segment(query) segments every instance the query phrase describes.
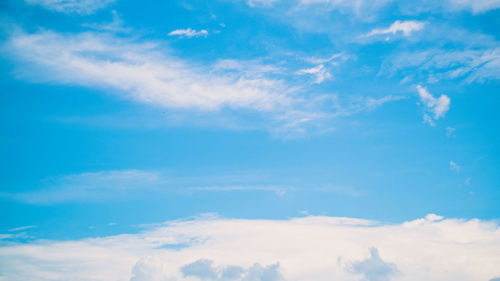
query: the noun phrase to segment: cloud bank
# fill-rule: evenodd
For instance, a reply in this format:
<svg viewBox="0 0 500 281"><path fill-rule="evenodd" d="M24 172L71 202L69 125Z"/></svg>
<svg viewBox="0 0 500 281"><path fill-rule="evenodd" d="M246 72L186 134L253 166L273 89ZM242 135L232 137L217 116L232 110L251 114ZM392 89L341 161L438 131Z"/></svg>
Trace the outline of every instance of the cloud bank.
<svg viewBox="0 0 500 281"><path fill-rule="evenodd" d="M357 219L313 216L286 220L259 220L225 219L212 216L203 216L188 220L166 222L136 234L127 234L78 240L60 241L41 240L22 243L11 242L0 245L0 273L3 281L24 280L28 281L65 280L151 281L180 280L259 280L264 281L287 280L293 281L308 280L326 281L335 280L389 280L416 281L420 280L451 281L461 280L465 281L490 280L499 276L500 229L496 223L481 220L445 219L435 214L427 217L399 224L386 224L373 221Z"/></svg>

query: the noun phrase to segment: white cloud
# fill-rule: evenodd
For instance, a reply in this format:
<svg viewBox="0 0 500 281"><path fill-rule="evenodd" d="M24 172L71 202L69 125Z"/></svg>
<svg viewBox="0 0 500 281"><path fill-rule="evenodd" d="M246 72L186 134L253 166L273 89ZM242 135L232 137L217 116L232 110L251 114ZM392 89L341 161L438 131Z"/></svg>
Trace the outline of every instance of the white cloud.
<svg viewBox="0 0 500 281"><path fill-rule="evenodd" d="M457 173L461 171L460 170L461 167L453 161L450 161L449 166L450 166L450 170L457 172Z"/></svg>
<svg viewBox="0 0 500 281"><path fill-rule="evenodd" d="M200 66L194 66L176 58L158 52L154 43L140 44L110 36L105 36L92 33L85 33L73 35L64 35L51 32L42 32L34 34L16 33L5 47L8 52L25 62L24 67L19 71L19 75L37 81L80 85L113 90L122 97L164 108L215 110L223 107L252 109L258 111L270 111L289 106L293 101L287 94L287 90L280 81L268 79L262 77L254 78L232 73L214 73Z"/></svg>
<svg viewBox="0 0 500 281"><path fill-rule="evenodd" d="M65 13L75 13L84 15L91 14L98 10L106 7L116 0L25 0L26 3L32 5L39 5L49 10Z"/></svg>
<svg viewBox="0 0 500 281"><path fill-rule="evenodd" d="M389 27L385 29L375 29L373 30L369 33L364 36L368 36L380 35L389 34L395 34L399 32L402 32L404 36L409 36L413 32L421 30L424 28L425 24L424 22L414 21L408 20L410 21L401 21L397 20Z"/></svg>
<svg viewBox="0 0 500 281"><path fill-rule="evenodd" d="M297 74L301 75L308 74L316 76L315 83L319 84L323 82L325 80L331 79L331 75L329 71L327 70L323 64L320 64L315 67L306 69L303 69L296 71L296 75Z"/></svg>
<svg viewBox="0 0 500 281"><path fill-rule="evenodd" d="M199 31L194 30L190 28L186 28L188 29L179 29L172 31L167 35L172 36L181 36L190 38L193 37L207 36L208 35L208 31L203 29Z"/></svg>
<svg viewBox="0 0 500 281"><path fill-rule="evenodd" d="M28 243L12 243L0 245L0 259L3 281L23 280L27 281L66 280L105 280L109 281L128 280L138 281L197 280L195 276L211 276L213 280L223 280L223 276L238 276L234 280L286 280L292 281L311 280L321 281L338 280L383 280L408 281L428 280L439 281L465 281L490 280L499 276L500 229L496 223L478 220L447 219L428 217L400 224L384 224L379 222L345 218L321 217L309 217L286 220L256 220L224 219L213 217L168 222L139 233L69 241L35 241ZM185 245L180 248L172 249L176 245ZM467 259L462 258L467 252Z"/></svg>
<svg viewBox="0 0 500 281"><path fill-rule="evenodd" d="M424 114L424 120L432 125L434 121L431 119L437 120L444 116L449 109L450 102L450 98L443 94L438 98L436 98L429 93L427 89L422 87L423 86L418 85L417 88L421 102L425 106L426 110L433 114L432 118L428 115Z"/></svg>
<svg viewBox="0 0 500 281"><path fill-rule="evenodd" d="M250 124L252 129L265 129L277 135L284 136L302 135L311 131L323 131L331 128L331 119L348 110L337 106L333 108L324 103L332 96L312 93L299 86L288 83L284 77L272 72L277 68L270 66L263 72L257 71L256 66L243 63L237 68L238 61L233 61L232 67L221 68L221 61L217 62L213 65L201 65L187 59L180 59L171 55L169 51L161 47L160 42L139 42L101 33L60 34L48 31L41 31L33 34L15 31L3 46L2 50L17 62L17 77L35 82L77 85L101 90L121 98L151 105L160 109L168 109L172 120L194 118L203 115L203 120L223 120L227 123L229 119L239 122L261 122L257 124ZM228 111L232 113L229 118L216 118ZM247 118L250 113L254 118Z"/></svg>

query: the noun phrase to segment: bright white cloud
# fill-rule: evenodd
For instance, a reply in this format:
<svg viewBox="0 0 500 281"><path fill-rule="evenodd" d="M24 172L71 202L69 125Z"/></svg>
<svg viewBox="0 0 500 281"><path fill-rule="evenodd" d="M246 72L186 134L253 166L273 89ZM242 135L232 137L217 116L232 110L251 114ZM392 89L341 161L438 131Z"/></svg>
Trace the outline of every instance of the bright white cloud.
<svg viewBox="0 0 500 281"><path fill-rule="evenodd" d="M419 85L417 87L420 99L426 110L432 113L433 119L437 120L444 116L449 109L450 103L450 98L443 94L438 98L436 98L429 93L427 89ZM427 116L427 119L431 117L425 114L424 117ZM425 120L428 122L432 120Z"/></svg>
<svg viewBox="0 0 500 281"><path fill-rule="evenodd" d="M298 70L298 71L295 73L300 75L309 74L315 76L315 83L319 84L326 80L331 78L332 77L330 73L325 67L323 64L321 64L317 66L312 68Z"/></svg>
<svg viewBox="0 0 500 281"><path fill-rule="evenodd" d="M74 13L86 15L87 14L91 14L98 10L106 7L116 0L25 0L25 2L31 5L39 5L49 10L65 13Z"/></svg>
<svg viewBox="0 0 500 281"><path fill-rule="evenodd" d="M385 29L374 29L369 33L365 35L368 36L380 35L389 34L395 34L399 32L402 32L404 36L409 36L413 32L418 31L424 28L425 24L424 22L414 21L408 20L410 21L401 21L397 20L389 27Z"/></svg>
<svg viewBox="0 0 500 281"><path fill-rule="evenodd" d="M167 35L172 36L179 36L191 38L192 37L208 36L208 31L203 29L199 31L194 30L190 28L186 28L188 29L179 29L172 31Z"/></svg>
<svg viewBox="0 0 500 281"><path fill-rule="evenodd" d="M445 281L465 281L490 280L499 276L500 229L496 223L478 220L444 219L438 215L399 224L386 224L358 219L323 217L309 217L286 220L256 220L222 219L210 216L186 221L173 221L136 234L129 234L69 241L39 241L3 244L0 248L0 259L3 281L23 280L28 281L65 280L150 281L181 280L259 280L263 281L280 280L298 281L307 280L325 281L336 280L371 280L418 281L422 280ZM184 246L173 249L177 245Z"/></svg>

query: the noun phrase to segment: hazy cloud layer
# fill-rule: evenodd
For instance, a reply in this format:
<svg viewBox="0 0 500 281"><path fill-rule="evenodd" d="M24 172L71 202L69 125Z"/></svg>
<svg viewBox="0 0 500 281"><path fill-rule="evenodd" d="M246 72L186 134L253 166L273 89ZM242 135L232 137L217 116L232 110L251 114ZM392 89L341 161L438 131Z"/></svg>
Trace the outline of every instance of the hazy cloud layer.
<svg viewBox="0 0 500 281"><path fill-rule="evenodd" d="M49 10L65 13L75 13L84 15L91 14L98 10L106 7L116 0L25 0L25 2L31 5L39 5Z"/></svg>

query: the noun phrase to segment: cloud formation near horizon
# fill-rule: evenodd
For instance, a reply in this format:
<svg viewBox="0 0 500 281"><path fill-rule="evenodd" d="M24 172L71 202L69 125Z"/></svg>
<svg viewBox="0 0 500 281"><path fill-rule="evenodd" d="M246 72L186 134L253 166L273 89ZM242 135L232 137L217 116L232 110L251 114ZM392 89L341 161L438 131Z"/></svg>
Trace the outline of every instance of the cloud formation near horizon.
<svg viewBox="0 0 500 281"><path fill-rule="evenodd" d="M310 280L324 281L335 280L354 280L362 277L371 281L391 280L410 281L420 280L451 281L461 280L465 281L490 280L500 275L498 250L500 252L500 229L496 223L478 220L446 219L436 215L399 224L385 224L368 220L328 217L306 217L287 220L258 220L226 219L210 216L184 221L170 221L139 233L69 241L37 241L3 244L0 248L3 281L26 280L106 280L110 281L127 280L135 281L186 280L219 280L266 281L287 280L291 281ZM174 245L185 245L175 250Z"/></svg>

